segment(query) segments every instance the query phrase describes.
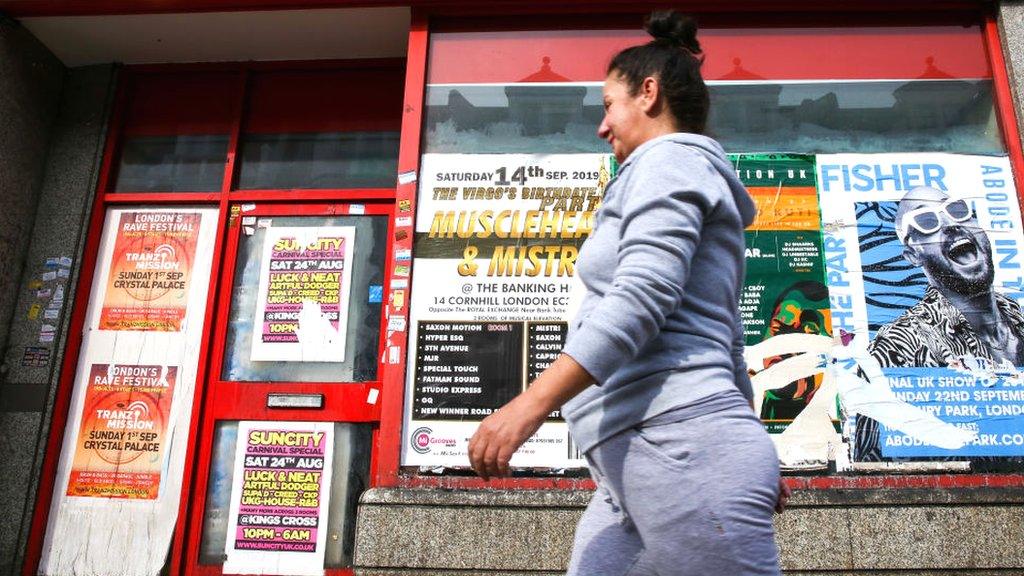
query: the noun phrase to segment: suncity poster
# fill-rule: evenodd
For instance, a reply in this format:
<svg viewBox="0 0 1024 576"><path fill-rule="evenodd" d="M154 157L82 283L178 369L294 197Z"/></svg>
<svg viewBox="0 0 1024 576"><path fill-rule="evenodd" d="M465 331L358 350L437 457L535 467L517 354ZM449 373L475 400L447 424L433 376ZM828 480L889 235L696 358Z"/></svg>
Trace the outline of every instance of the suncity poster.
<svg viewBox="0 0 1024 576"><path fill-rule="evenodd" d="M835 367L852 391L842 396L853 432L855 460L1024 456L1024 316L1019 305L1024 296L1021 215L1007 157L933 154L826 155L817 157L825 236L824 245L834 331L842 334L851 352Z"/></svg>
<svg viewBox="0 0 1024 576"><path fill-rule="evenodd" d="M171 404L178 370L177 366L120 364L96 364L91 367L88 379L84 411L75 447L75 454L66 492L68 496L139 499L153 500L159 496L161 475L166 455L166 446Z"/></svg>
<svg viewBox="0 0 1024 576"><path fill-rule="evenodd" d="M149 331L179 331L187 308L189 287L199 230L200 215L196 212L148 211L122 211L119 218L98 328L104 330Z"/></svg>
<svg viewBox="0 0 1024 576"><path fill-rule="evenodd" d="M305 422L260 422L244 421L239 424L227 539L223 572L233 574L263 574L306 575L322 574L327 536L326 526L333 456L333 424Z"/></svg>
<svg viewBox="0 0 1024 576"><path fill-rule="evenodd" d="M344 357L355 228L342 226L322 227L271 227L266 230L262 256L255 325L257 332L252 339L251 359L257 361L342 362Z"/></svg>
<svg viewBox="0 0 1024 576"><path fill-rule="evenodd" d="M468 467L467 442L482 419L511 399L556 358L564 342L568 323L582 296L582 286L574 282L575 262L579 248L590 233L605 185L611 177L611 157L603 154L546 155L425 154L421 167L414 250L415 258L410 307L409 343L416 350L409 357L403 465ZM567 427L557 411L512 458L512 466L561 468L584 465L568 436Z"/></svg>

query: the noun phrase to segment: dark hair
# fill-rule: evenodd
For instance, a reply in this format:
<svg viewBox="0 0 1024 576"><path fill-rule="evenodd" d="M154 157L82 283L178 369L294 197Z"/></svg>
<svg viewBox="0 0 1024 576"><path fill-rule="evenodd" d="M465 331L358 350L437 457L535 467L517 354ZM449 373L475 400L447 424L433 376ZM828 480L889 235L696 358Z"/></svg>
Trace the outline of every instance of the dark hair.
<svg viewBox="0 0 1024 576"><path fill-rule="evenodd" d="M671 11L655 11L645 21L645 29L654 38L646 44L625 49L618 53L610 62L607 73L617 72L625 81L631 95L636 95L644 79L651 76L657 77L664 100L681 130L699 134L704 133L710 102L707 88L699 71L704 57L696 37L697 25L693 19Z"/></svg>

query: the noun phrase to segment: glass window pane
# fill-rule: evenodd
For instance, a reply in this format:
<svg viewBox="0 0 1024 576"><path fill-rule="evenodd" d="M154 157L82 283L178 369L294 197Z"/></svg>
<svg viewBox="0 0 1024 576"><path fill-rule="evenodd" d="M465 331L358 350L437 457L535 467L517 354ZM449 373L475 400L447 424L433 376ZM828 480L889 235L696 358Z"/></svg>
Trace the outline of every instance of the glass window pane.
<svg viewBox="0 0 1024 576"><path fill-rule="evenodd" d="M969 153L1000 153L1004 151L996 120L990 80L915 80L911 81L861 81L818 83L798 83L714 84L709 87L712 104L708 130L730 152L789 152L814 153L924 151Z"/></svg>
<svg viewBox="0 0 1024 576"><path fill-rule="evenodd" d="M226 380L273 382L360 382L375 380L377 376L381 310L381 288L383 284L388 221L386 216L293 216L264 218L261 225L251 229L252 235L242 233L239 242L222 377ZM301 361L253 361L253 338L265 330L262 319L257 323L260 275L270 265L264 261L264 244L270 229L285 227L314 228L328 226L354 227L351 286L342 286L342 290L350 289L348 308L342 311L341 319L346 327L344 362Z"/></svg>
<svg viewBox="0 0 1024 576"><path fill-rule="evenodd" d="M394 186L397 170L399 132L337 132L333 133L260 134L248 134L242 145L240 178L238 188L243 189L385 188Z"/></svg>
<svg viewBox="0 0 1024 576"><path fill-rule="evenodd" d="M127 92L122 139L113 189L117 192L199 192L220 191L223 181L230 131L236 114L234 110L238 81L237 73L130 73L126 76Z"/></svg>
<svg viewBox="0 0 1024 576"><path fill-rule="evenodd" d="M123 144L115 192L141 192L220 191L225 170L224 166L228 145L228 135L178 135L174 136L143 136L127 138Z"/></svg>
<svg viewBox="0 0 1024 576"><path fill-rule="evenodd" d="M395 186L404 79L404 69L396 67L381 67L261 72L252 75L247 110L240 144L238 189L260 189L391 188Z"/></svg>
<svg viewBox="0 0 1024 576"><path fill-rule="evenodd" d="M335 423L333 462L326 528L328 532L325 560L325 568L343 568L352 566L357 501L359 497L368 486L372 438L372 428L369 424ZM238 421L221 421L216 424L210 472L207 485L206 506L203 514L203 529L198 559L201 564L223 565L226 545L237 442Z"/></svg>
<svg viewBox="0 0 1024 576"><path fill-rule="evenodd" d="M840 79L991 78L991 73L980 26L838 27L824 28L700 28L699 39L706 56L701 70L705 80L833 80ZM431 35L427 83L432 85L477 83L580 82L604 81L607 64L620 49L649 41L649 36L639 28L612 30L563 30L435 33Z"/></svg>
<svg viewBox="0 0 1024 576"><path fill-rule="evenodd" d="M965 153L1001 153L1004 149L995 118L991 80L919 80L911 81L877 81L757 83L708 82L712 105L707 132L731 152L790 152L813 153L912 151L947 151ZM571 86L546 84L490 86L430 86L427 92L425 151L448 153L606 153L608 144L595 135L603 114L600 83L583 83Z"/></svg>
<svg viewBox="0 0 1024 576"><path fill-rule="evenodd" d="M980 27L931 26L912 27L749 29L702 29L700 38L706 55L702 70L711 94L711 111L707 131L730 152L790 152L807 153L933 151L991 154L1005 152L994 110L991 76ZM424 152L457 153L578 153L607 152L607 145L594 134L603 115L601 91L607 63L618 49L644 42L648 37L638 30L553 30L432 34L424 138Z"/></svg>

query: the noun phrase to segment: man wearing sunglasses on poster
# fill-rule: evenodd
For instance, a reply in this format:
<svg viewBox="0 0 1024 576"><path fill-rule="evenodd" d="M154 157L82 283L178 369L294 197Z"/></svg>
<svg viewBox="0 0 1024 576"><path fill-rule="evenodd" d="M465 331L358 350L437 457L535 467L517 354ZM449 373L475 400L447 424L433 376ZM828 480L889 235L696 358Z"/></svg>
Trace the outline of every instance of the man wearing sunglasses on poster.
<svg viewBox="0 0 1024 576"><path fill-rule="evenodd" d="M994 366L1024 366L1024 315L1014 301L996 292L993 287L994 271L991 243L986 233L980 226L970 203L930 187L919 187L910 191L901 199L894 221L895 231L904 248L903 257L924 272L929 284L923 299L892 322L881 327L868 349L883 367L944 367L970 356L992 362Z"/></svg>

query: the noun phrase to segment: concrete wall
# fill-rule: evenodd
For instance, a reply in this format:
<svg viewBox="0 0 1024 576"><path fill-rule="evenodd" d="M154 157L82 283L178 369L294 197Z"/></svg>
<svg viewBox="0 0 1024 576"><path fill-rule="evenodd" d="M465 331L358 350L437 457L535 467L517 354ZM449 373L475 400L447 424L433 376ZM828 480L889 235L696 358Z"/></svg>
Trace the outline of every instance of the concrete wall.
<svg viewBox="0 0 1024 576"><path fill-rule="evenodd" d="M115 67L107 65L71 69L66 72L59 108L51 135L36 220L20 285L5 363L10 367L6 380L0 388L0 441L10 446L17 461L4 463L7 481L0 496L0 514L18 529L13 556L1 556L0 572L8 561L13 569L19 569L23 559L45 445L48 437L58 376L68 332L69 312L74 303L80 261L97 181L114 88ZM65 286L66 296L56 319L27 319L32 305L46 306L48 299L38 297L34 283L53 268L45 266L46 259L62 256L72 259L67 277L44 283L45 289L53 290L57 284ZM23 366L21 361L27 347L50 348L50 360L44 367ZM57 338L49 344L39 342L39 330L44 322L56 326ZM77 296L88 297L87 287Z"/></svg>
<svg viewBox="0 0 1024 576"><path fill-rule="evenodd" d="M0 18L0 148L0 199L0 276L6 280L0 285L0 350L5 350L17 289L17 279L20 275L34 220L50 131L57 109L63 77L64 67L56 57L16 22Z"/></svg>
<svg viewBox="0 0 1024 576"><path fill-rule="evenodd" d="M0 278L5 279L0 285L0 352L7 356L8 334L19 289L19 282L36 215L50 134L57 113L65 68L47 49L17 23L0 17ZM16 521L0 523L0 572L6 573L12 567L19 552L18 537L25 504L25 492L33 475L31 466L39 427L38 419L14 413L0 413L0 454L4 455L4 482L0 484L0 515ZM6 384L11 365L6 362L0 366L0 407L6 407Z"/></svg>
<svg viewBox="0 0 1024 576"><path fill-rule="evenodd" d="M979 488L966 490L897 489L874 490L817 490L796 492L787 513L775 518L783 568L787 574L881 574L902 573L943 575L1024 574L1024 507L1024 489ZM591 493L584 491L452 491L433 489L373 489L364 494L360 506L356 538L357 576L467 575L552 575L565 573L575 527Z"/></svg>
<svg viewBox="0 0 1024 576"><path fill-rule="evenodd" d="M1024 147L1024 126L1020 126L1024 118L1024 0L1017 0L1007 1L1000 2L998 18L1004 57L1006 62L1018 117L1018 127L1022 136L1021 146Z"/></svg>
<svg viewBox="0 0 1024 576"><path fill-rule="evenodd" d="M112 65L68 70L43 46L16 23L4 21L0 25L0 170L0 274L9 280L0 287L0 350L4 356L0 377L0 450L4 480L0 485L0 556L0 574L13 574L21 568L49 424L60 363L67 334L68 311L72 305L87 217L92 204L109 110L114 72ZM57 276L57 268L45 266L47 258L69 257L73 264ZM39 341L44 323L53 327L56 335L50 343ZM54 302L58 284L66 295L61 306ZM51 271L56 277L43 276Z"/></svg>

